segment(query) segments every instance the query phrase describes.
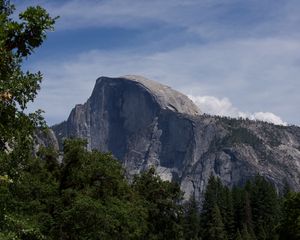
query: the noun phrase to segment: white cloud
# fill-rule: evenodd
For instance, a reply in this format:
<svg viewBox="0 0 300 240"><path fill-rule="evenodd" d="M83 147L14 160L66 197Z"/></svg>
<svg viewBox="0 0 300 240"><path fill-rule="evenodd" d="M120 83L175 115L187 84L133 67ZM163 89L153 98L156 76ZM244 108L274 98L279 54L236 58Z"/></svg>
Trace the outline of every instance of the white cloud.
<svg viewBox="0 0 300 240"><path fill-rule="evenodd" d="M189 98L200 108L202 112L207 113L212 115L227 116L235 117L239 117L239 113L240 113L237 108L235 108L229 100L228 98L219 99L219 98L212 96L196 96L188 95Z"/></svg>
<svg viewBox="0 0 300 240"><path fill-rule="evenodd" d="M259 120L267 122L270 122L278 125L282 125L286 126L287 124L287 123L283 121L280 117L270 112L257 112L253 114L248 118L255 120Z"/></svg>
<svg viewBox="0 0 300 240"><path fill-rule="evenodd" d="M70 1L56 2L50 2L44 1L44 5L51 14L62 16L58 24L61 29L72 29L90 27L99 27L108 26L130 28L142 27L146 24L156 22L165 23L174 25L187 26L191 23L191 15L183 13L185 9L189 9L195 6L205 12L204 7L208 12L208 9L215 5L216 0L201 0L203 1L188 0L184 1L180 0L174 0L168 1L154 0L150 1L146 0L89 0L87 5L85 1L79 0L68 0ZM36 0L31 0L31 3L39 2Z"/></svg>
<svg viewBox="0 0 300 240"><path fill-rule="evenodd" d="M142 75L168 85L186 94L205 96L215 96L220 99L222 104L232 110L228 101L223 99L226 95L238 109L245 109L250 112L274 112L284 117L290 123L299 124L300 114L295 103L300 102L300 96L298 92L300 85L298 78L300 74L300 46L295 39L253 39L213 43L204 45L190 45L167 51L146 53L133 50L121 51L103 51L95 50L86 52L67 60L45 61L40 60L34 64L34 68L43 72L45 76L45 80L42 86L42 91L35 105L46 110L47 119L52 123L64 120L75 103L83 103L90 95L96 78L103 75L110 76L120 76L130 74Z"/></svg>
<svg viewBox="0 0 300 240"><path fill-rule="evenodd" d="M216 96L203 99L209 111L238 116L245 113L241 109L255 113L246 115L254 119L269 119L275 122L282 123L270 111L284 117L287 122L299 125L300 114L298 110L300 82L298 79L300 75L300 38L298 28L300 21L300 2L296 0L275 3L270 0L257 0L249 1L231 0L227 1L215 0L164 0L92 0L88 1L76 0L57 1L41 0L12 0L24 10L25 5L42 4L53 16L60 15L57 30L92 29L96 32L98 27L139 28L143 33L147 33L149 24L171 27L172 34L160 32L160 35L151 36L150 43L164 50L159 52L146 44L141 47L129 46L126 51L109 49L109 51L93 50L81 53L73 53L69 59L39 59L32 67L45 73L45 79L40 96L32 108L39 107L45 109L47 118L50 123L55 123L66 119L72 107L77 103L83 103L90 95L96 78L102 75L115 76L130 74L138 74L159 81L187 94L195 96ZM172 43L178 41L180 47L166 50L165 46L168 41ZM183 36L181 42L177 36ZM55 52L55 57L60 55ZM163 38L165 42L161 44Z"/></svg>
<svg viewBox="0 0 300 240"><path fill-rule="evenodd" d="M155 22L168 23L175 22L178 11L184 7L191 7L191 5L199 5L198 1L190 0L183 1L179 0L164 1L158 0L147 1L149 0L89 0L88 2L80 0L54 1L36 0L22 1L16 0L15 1L22 10L27 6L39 4L46 8L52 15L61 16L57 26L61 29L74 29L90 27L109 27L113 26L129 28L141 26L148 23ZM205 1L201 5L210 5L209 1Z"/></svg>
<svg viewBox="0 0 300 240"><path fill-rule="evenodd" d="M286 126L288 124L287 123L283 121L280 117L270 112L257 112L253 113L243 112L239 110L235 107L233 105L228 98L226 98L220 99L213 96L196 96L188 95L189 98L199 107L202 112L212 115L225 116L236 118L242 117L243 118L247 118L251 120L258 120L267 122L272 123L278 125L282 125Z"/></svg>
<svg viewBox="0 0 300 240"><path fill-rule="evenodd" d="M30 0L26 1L14 0L22 10L26 6L39 4L43 6L54 16L60 16L56 26L56 30L77 29L81 29L95 27L113 27L146 29L149 24L165 25L179 27L190 33L196 34L200 36L204 39L214 40L216 39L248 37L260 37L268 35L277 36L285 36L300 35L297 31L300 19L298 12L300 7L299 1L292 0L284 2L276 3L270 0L257 0L249 1L231 0L227 1L213 0L163 0L91 0L87 1L79 0L54 1L40 0Z"/></svg>

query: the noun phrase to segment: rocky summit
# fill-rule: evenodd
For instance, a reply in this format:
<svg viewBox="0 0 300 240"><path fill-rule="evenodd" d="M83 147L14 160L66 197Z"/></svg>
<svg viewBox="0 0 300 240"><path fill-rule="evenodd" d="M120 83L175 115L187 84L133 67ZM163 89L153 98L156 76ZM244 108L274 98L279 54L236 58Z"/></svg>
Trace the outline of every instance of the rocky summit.
<svg viewBox="0 0 300 240"><path fill-rule="evenodd" d="M200 109L186 96L162 84L137 76L131 75L117 78L101 77L97 80L91 96L84 105L76 105L67 120L52 127L60 147L64 138L71 137L79 137L88 140L88 149L95 149L106 152L110 152L121 161L128 175L131 176L153 166L161 177L166 180L174 180L179 183L187 199L191 194L195 194L196 199L201 199L204 190L211 174L219 176L223 183L229 186L240 185L257 174L262 175L275 184L279 191L286 183L296 191L300 191L300 128L295 126L279 126L264 122L241 119L233 119L202 114Z"/></svg>

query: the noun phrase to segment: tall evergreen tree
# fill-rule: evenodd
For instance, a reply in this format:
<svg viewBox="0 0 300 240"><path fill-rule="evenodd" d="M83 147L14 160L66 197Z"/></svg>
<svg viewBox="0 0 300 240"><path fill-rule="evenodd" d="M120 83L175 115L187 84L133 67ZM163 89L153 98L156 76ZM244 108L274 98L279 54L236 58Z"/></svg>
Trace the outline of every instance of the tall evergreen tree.
<svg viewBox="0 0 300 240"><path fill-rule="evenodd" d="M224 187L224 200L223 204L220 203L222 219L224 223L225 228L229 240L233 240L235 237L236 230L235 225L233 203L232 193L229 189L228 187Z"/></svg>
<svg viewBox="0 0 300 240"><path fill-rule="evenodd" d="M285 240L296 240L300 239L300 193L289 193L286 198L283 205L283 216L279 229L280 239Z"/></svg>
<svg viewBox="0 0 300 240"><path fill-rule="evenodd" d="M103 154L96 151L90 152L86 151L86 142L78 139L66 140L64 144L64 154L60 182L60 205L56 206L56 210L54 214L55 225L51 231L51 236L55 239L70 239L74 240L89 239L141 239L146 231L146 221L147 213L142 201L132 190L125 178L123 170L119 162L113 158L110 154Z"/></svg>
<svg viewBox="0 0 300 240"><path fill-rule="evenodd" d="M204 238L207 237L208 233L207 234L208 224L211 219L213 208L217 205L222 201L223 197L222 192L223 194L223 186L219 178L217 178L212 175L211 175L208 181L204 195L204 198L202 206L201 217L201 227L203 230Z"/></svg>
<svg viewBox="0 0 300 240"><path fill-rule="evenodd" d="M228 239L227 236L224 226L219 208L216 204L215 204L212 210L211 215L211 219L208 223L207 225L208 227L207 231L207 235L205 239L210 240L226 240Z"/></svg>
<svg viewBox="0 0 300 240"><path fill-rule="evenodd" d="M195 199L194 194L189 200L189 201L184 204L184 222L183 226L184 228L184 238L188 240L195 240L200 239L200 230L201 232L200 225L200 218L199 205Z"/></svg>
<svg viewBox="0 0 300 240"><path fill-rule="evenodd" d="M239 229L238 229L235 236L235 240L243 240L241 235Z"/></svg>
<svg viewBox="0 0 300 240"><path fill-rule="evenodd" d="M252 206L250 198L250 195L248 191L246 190L247 191L243 191L243 211L244 209L242 216L242 222L243 226L246 226L247 232L253 237L254 228L253 221L252 210Z"/></svg>
<svg viewBox="0 0 300 240"><path fill-rule="evenodd" d="M265 234L267 239L274 238L276 234L275 231L276 226L279 221L280 211L279 198L273 185L264 178L260 176L256 176L253 181L249 186L249 190L251 202L253 218L254 222L254 231L258 233L263 237Z"/></svg>
<svg viewBox="0 0 300 240"><path fill-rule="evenodd" d="M201 223L205 236L207 235L206 231L208 222L211 220L212 212L215 205L217 205L219 209L225 229L229 239L234 239L235 233L235 222L234 215L232 194L228 187L223 186L220 179L213 176L210 176L206 190L204 196L203 207L201 215Z"/></svg>
<svg viewBox="0 0 300 240"><path fill-rule="evenodd" d="M182 229L183 213L182 206L178 204L182 201L182 193L178 184L172 182L164 181L155 173L155 169L153 167L147 171L143 173L139 176L136 176L133 182L133 188L142 198L148 214L148 230L143 239L174 239L174 240L183 238L183 227Z"/></svg>
<svg viewBox="0 0 300 240"><path fill-rule="evenodd" d="M243 240L255 240L252 238L254 237L250 235L252 234L250 234L246 225L244 225L241 233L241 236Z"/></svg>
<svg viewBox="0 0 300 240"><path fill-rule="evenodd" d="M244 207L243 197L244 195L244 190L238 187L233 187L232 192L233 204L234 212L235 228L241 230L243 226Z"/></svg>

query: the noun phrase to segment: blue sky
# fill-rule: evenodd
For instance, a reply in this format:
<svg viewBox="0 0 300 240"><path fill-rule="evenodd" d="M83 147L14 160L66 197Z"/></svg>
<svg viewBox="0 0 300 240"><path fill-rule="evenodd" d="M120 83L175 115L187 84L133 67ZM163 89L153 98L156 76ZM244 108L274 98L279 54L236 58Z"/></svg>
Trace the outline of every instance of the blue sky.
<svg viewBox="0 0 300 240"><path fill-rule="evenodd" d="M35 71L40 69L44 74L42 89L37 99L30 109L42 108L46 111L45 116L49 124L57 123L66 119L73 106L78 103L84 103L90 95L96 79L101 76L115 77L130 74L141 75L168 85L189 95L205 112L236 117L241 116L275 122L281 124L300 124L300 113L299 109L300 97L299 91L300 61L300 1L296 0L122 0L70 0L66 1L42 0L14 0L18 10L30 5L42 5L54 16L60 16L54 32L49 33L47 41L25 64L25 68Z"/></svg>

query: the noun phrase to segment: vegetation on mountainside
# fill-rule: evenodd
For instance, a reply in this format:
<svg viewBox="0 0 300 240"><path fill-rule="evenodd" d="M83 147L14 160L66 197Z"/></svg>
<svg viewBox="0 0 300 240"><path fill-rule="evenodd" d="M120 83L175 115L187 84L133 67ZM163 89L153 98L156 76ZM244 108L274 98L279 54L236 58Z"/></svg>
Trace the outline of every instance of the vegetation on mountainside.
<svg viewBox="0 0 300 240"><path fill-rule="evenodd" d="M126 180L122 166L110 155L94 151L90 152L86 150L86 142L78 139L64 141L64 156L62 164L57 163L55 150L41 149L37 157L29 156L25 166L19 173L20 178L15 180L9 175L2 175L0 182L0 239L7 239L118 239L260 239L299 239L300 194L287 191L284 196L279 196L272 185L263 178L258 176L244 186L230 189L222 185L219 179L211 176L205 193L201 211L198 202L193 198L186 202L182 202L182 193L177 184L163 181L155 173L154 168L135 177L131 184ZM1 174L6 169L10 169L10 166L1 166Z"/></svg>
<svg viewBox="0 0 300 240"><path fill-rule="evenodd" d="M22 61L30 55L36 47L41 45L46 36L45 31L52 29L55 22L42 7L30 7L25 12L20 14L20 21L14 21L10 16L15 8L8 1L0 0L0 150L0 240L43 240L62 239L66 240L103 239L225 239L300 239L300 194L288 192L283 196L279 196L272 185L259 176L240 188L229 189L221 184L220 180L212 176L209 180L201 210L193 197L189 202L182 203L182 193L176 183L162 181L153 169L139 175L130 183L126 179L121 165L109 154L105 154L94 151L90 152L86 150L86 142L78 139L65 140L62 164L57 161L58 153L52 149L42 148L33 155L33 130L44 123L39 111L34 114L24 114L28 102L33 101L39 88L42 75L38 73L23 72L21 68Z"/></svg>

